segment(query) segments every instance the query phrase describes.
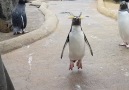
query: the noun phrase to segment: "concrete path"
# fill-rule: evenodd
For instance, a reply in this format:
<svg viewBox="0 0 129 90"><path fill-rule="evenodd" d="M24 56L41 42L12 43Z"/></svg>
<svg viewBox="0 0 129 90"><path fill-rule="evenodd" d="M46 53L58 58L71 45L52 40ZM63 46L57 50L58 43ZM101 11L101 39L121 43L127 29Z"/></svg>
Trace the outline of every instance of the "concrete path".
<svg viewBox="0 0 129 90"><path fill-rule="evenodd" d="M118 44L122 42L121 38L120 38L117 26L117 21L113 20L102 15L97 12L96 7L96 0L78 0L74 1L57 1L49 2L49 9L56 13L59 19L59 24L58 28L55 33L46 38L29 45L6 54L2 56L5 65L15 86L16 90L128 90L129 88L129 50L124 47L119 47ZM92 47L94 54L93 58L90 54L88 47L86 47L86 54L83 60L83 69L79 70L75 67L73 71L68 71L69 63L68 52L68 48L65 49L64 56L62 60L60 58L61 51L65 41L70 28L71 22L72 21L68 19L68 15L61 12L66 12L68 11L72 12L78 15L80 11L86 16L90 16L82 20L82 27L87 36L88 39Z"/></svg>

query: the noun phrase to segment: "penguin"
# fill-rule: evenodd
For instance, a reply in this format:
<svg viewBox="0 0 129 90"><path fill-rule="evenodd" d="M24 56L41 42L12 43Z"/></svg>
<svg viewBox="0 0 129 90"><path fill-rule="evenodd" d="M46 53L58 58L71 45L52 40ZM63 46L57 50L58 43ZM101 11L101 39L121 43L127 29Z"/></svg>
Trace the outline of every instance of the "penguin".
<svg viewBox="0 0 129 90"><path fill-rule="evenodd" d="M129 48L129 11L127 3L125 1L121 1L123 2L120 2L120 8L118 12L118 22L119 32L121 37L123 41L123 43L119 45L122 46L127 46L125 47Z"/></svg>
<svg viewBox="0 0 129 90"><path fill-rule="evenodd" d="M120 2L124 1L127 2L128 8L129 6L129 0L120 0Z"/></svg>
<svg viewBox="0 0 129 90"><path fill-rule="evenodd" d="M88 45L92 56L93 56L93 53L90 45L87 39L85 34L82 29L81 24L81 18L82 20L81 14L78 16L76 16L72 15L72 22L70 32L68 34L67 38L63 47L61 55L61 59L62 59L64 50L68 42L69 44L69 55L70 63L69 70L73 70L74 64L77 60L77 62L76 64L79 70L81 68L82 70L82 60L84 56L85 52L85 41Z"/></svg>
<svg viewBox="0 0 129 90"><path fill-rule="evenodd" d="M14 35L19 34L20 34L21 31L23 35L25 33L24 30L26 28L27 22L27 18L25 10L25 5L26 7L25 3L29 2L26 0L19 0L18 2L18 6L17 4L12 13L12 19L13 33Z"/></svg>

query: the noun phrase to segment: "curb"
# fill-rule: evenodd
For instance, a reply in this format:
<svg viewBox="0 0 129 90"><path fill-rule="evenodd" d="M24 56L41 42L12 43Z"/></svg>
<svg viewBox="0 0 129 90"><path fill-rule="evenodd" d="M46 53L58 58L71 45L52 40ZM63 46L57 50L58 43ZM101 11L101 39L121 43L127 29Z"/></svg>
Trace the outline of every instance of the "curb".
<svg viewBox="0 0 129 90"><path fill-rule="evenodd" d="M104 4L103 0L98 0L97 8L100 13L106 16L114 19L117 20L117 13L116 12L106 8Z"/></svg>
<svg viewBox="0 0 129 90"><path fill-rule="evenodd" d="M42 13L43 14L45 15L45 21L41 26L41 27L33 31L17 37L18 38L15 38L7 40L0 42L0 53L1 53L3 54L19 48L32 43L43 38L47 36L56 30L58 24L58 20L56 16L53 12L48 9L47 8L47 4L43 2L42 1L42 5L40 2L41 5L39 9Z"/></svg>

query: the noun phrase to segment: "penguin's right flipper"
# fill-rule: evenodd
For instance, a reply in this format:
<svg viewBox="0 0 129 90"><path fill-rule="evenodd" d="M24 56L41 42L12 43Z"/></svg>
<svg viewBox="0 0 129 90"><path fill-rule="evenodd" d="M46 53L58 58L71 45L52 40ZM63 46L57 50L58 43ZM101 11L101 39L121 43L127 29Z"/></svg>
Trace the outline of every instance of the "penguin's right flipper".
<svg viewBox="0 0 129 90"><path fill-rule="evenodd" d="M93 56L93 52L91 47L87 39L85 33L84 35L84 39L85 41L88 45L92 56Z"/></svg>
<svg viewBox="0 0 129 90"><path fill-rule="evenodd" d="M63 47L61 55L61 59L62 59L64 50L66 46L69 41L69 33L67 37L67 38Z"/></svg>
<svg viewBox="0 0 129 90"><path fill-rule="evenodd" d="M92 57L93 56L93 52L91 47L89 43L87 38L86 37L85 33L83 31L84 37L85 42L88 44ZM82 28L81 26L81 29L83 32Z"/></svg>

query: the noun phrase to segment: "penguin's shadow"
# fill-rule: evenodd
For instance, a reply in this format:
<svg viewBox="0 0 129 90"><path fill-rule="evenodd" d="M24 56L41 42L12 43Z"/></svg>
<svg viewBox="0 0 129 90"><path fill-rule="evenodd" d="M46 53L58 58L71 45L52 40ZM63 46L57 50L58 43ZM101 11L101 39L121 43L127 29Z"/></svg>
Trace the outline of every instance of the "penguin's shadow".
<svg viewBox="0 0 129 90"><path fill-rule="evenodd" d="M85 87L85 81L84 80L86 79L86 75L81 71L76 71L78 72L71 72L68 76L68 81L70 90L83 90Z"/></svg>

